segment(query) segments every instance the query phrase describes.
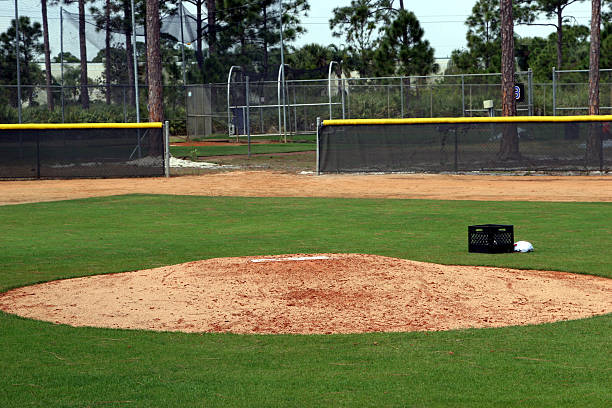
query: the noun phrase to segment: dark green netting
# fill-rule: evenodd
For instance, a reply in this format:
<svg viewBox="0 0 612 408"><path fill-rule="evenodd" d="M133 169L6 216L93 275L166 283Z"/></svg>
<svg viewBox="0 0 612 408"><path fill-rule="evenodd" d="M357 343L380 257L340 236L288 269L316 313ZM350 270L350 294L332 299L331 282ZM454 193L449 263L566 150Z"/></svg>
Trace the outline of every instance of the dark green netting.
<svg viewBox="0 0 612 408"><path fill-rule="evenodd" d="M163 133L161 128L75 128L71 129L0 129L0 178L75 178L164 176Z"/></svg>
<svg viewBox="0 0 612 408"><path fill-rule="evenodd" d="M610 171L612 167L612 135L610 131L610 122L576 122L448 123L360 124L322 125L319 131L319 171L323 173L340 172L450 172L473 171Z"/></svg>

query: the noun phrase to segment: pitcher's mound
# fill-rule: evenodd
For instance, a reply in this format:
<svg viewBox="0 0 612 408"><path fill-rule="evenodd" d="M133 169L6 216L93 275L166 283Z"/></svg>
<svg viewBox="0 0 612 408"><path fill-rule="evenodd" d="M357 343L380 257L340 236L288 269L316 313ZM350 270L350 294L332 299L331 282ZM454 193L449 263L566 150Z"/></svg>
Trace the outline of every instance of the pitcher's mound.
<svg viewBox="0 0 612 408"><path fill-rule="evenodd" d="M57 281L13 290L0 296L0 309L27 317L76 326L85 326L194 332L273 333L348 333L388 331L446 330L460 328L534 324L585 317L612 312L612 279L555 272L514 270L499 268L440 265L371 255L349 254L299 254L293 255L210 259L148 270Z"/></svg>

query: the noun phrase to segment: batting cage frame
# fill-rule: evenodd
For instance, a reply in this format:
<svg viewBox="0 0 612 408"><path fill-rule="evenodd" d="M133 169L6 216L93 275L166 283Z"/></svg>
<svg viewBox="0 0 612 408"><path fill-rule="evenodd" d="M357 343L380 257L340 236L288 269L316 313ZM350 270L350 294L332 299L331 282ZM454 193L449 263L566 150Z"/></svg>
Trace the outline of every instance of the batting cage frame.
<svg viewBox="0 0 612 408"><path fill-rule="evenodd" d="M169 140L167 121L165 126L160 122L147 122L145 123L83 123L61 124L0 124L0 179L96 178L169 176Z"/></svg>
<svg viewBox="0 0 612 408"><path fill-rule="evenodd" d="M607 172L612 170L612 134L611 129L612 115L593 116L533 116L388 119L318 120L317 133L317 174L329 173L406 172L518 172L522 171L545 172L550 171Z"/></svg>

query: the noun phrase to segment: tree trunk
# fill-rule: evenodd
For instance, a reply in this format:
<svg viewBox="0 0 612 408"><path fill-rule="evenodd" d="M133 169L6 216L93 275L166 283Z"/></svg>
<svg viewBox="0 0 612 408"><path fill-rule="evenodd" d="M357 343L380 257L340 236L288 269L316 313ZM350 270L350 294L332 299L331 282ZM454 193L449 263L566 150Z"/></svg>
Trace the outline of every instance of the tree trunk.
<svg viewBox="0 0 612 408"><path fill-rule="evenodd" d="M132 42L133 30L131 22L131 4L130 0L123 0L124 20L124 28L126 43L126 63L128 78L128 82L127 86L128 92L128 102L131 106L135 106L134 71L133 45Z"/></svg>
<svg viewBox="0 0 612 408"><path fill-rule="evenodd" d="M216 49L216 0L206 0L207 10L207 23L208 35L209 55L212 56L216 55L217 50Z"/></svg>
<svg viewBox="0 0 612 408"><path fill-rule="evenodd" d="M86 47L85 24L85 0L78 0L79 24L80 61L81 68L80 77L80 100L83 109L89 109L88 81L87 74L87 52Z"/></svg>
<svg viewBox="0 0 612 408"><path fill-rule="evenodd" d="M203 30L202 25L202 10L203 0L197 0L196 5L196 33L197 37L196 42L196 59L199 69L204 73L204 62L202 42L202 34Z"/></svg>
<svg viewBox="0 0 612 408"><path fill-rule="evenodd" d="M589 76L589 115L600 115L599 106L600 102L599 97L599 88L600 74L599 70L600 48L601 0L592 0L591 33L590 53ZM590 127L587 145L587 166L596 166L600 168L603 166L601 124L597 122L593 122Z"/></svg>
<svg viewBox="0 0 612 408"><path fill-rule="evenodd" d="M158 0L147 0L146 5L147 58L147 72L149 92L148 104L149 118L151 122L163 122L163 91L160 46L160 27L159 4Z"/></svg>
<svg viewBox="0 0 612 408"><path fill-rule="evenodd" d="M41 0L41 9L42 17L44 50L45 62L46 90L47 98L47 106L49 111L54 111L54 103L52 89L51 61L49 41L48 19L47 16L47 0Z"/></svg>
<svg viewBox="0 0 612 408"><path fill-rule="evenodd" d="M592 0L591 38L590 46L589 83L589 115L599 115L599 87L600 75L599 71L600 49L600 32L601 10L601 0Z"/></svg>
<svg viewBox="0 0 612 408"><path fill-rule="evenodd" d="M516 116L516 102L514 94L514 40L513 25L512 0L501 0L500 4L501 20L501 25L502 57L501 61L502 69L502 116ZM520 158L518 133L517 132L516 123L508 123L503 126L503 134L498 155L499 160L519 160Z"/></svg>
<svg viewBox="0 0 612 408"><path fill-rule="evenodd" d="M263 10L263 51L264 55L263 59L264 81L269 79L268 78L269 64L268 43L267 39L268 35L268 29L267 24L268 20L267 15L267 7L264 7Z"/></svg>
<svg viewBox="0 0 612 408"><path fill-rule="evenodd" d="M110 16L111 0L106 0L105 11L105 70L106 82L106 104L109 105L111 104L111 88L110 84L111 74L111 37Z"/></svg>
<svg viewBox="0 0 612 408"><path fill-rule="evenodd" d="M562 22L563 24L562 14L563 10L562 10L561 6L558 6L556 11L557 15L557 45L556 43L557 49L557 70L562 69L563 55L562 45L563 43L563 31Z"/></svg>

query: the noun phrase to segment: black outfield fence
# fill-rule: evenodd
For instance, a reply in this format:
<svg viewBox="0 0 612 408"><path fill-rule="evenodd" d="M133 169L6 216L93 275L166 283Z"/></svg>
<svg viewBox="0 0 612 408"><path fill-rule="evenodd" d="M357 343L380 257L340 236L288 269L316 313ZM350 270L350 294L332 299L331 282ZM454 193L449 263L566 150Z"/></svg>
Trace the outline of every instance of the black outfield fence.
<svg viewBox="0 0 612 408"><path fill-rule="evenodd" d="M459 118L330 120L323 121L318 133L317 172L322 173L351 172L452 172L477 171L612 171L612 115L590 116Z"/></svg>
<svg viewBox="0 0 612 408"><path fill-rule="evenodd" d="M91 124L54 124L0 125L0 179L31 178L93 178L116 177L160 176L165 175L165 144L162 123L125 123Z"/></svg>

